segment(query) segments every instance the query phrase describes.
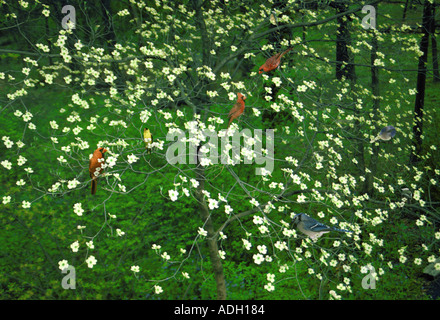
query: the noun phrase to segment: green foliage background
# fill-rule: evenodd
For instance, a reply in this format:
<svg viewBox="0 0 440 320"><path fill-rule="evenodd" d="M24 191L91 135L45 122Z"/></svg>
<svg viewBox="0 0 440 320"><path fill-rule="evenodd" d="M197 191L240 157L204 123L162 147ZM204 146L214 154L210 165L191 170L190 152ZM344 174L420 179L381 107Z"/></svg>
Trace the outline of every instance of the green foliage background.
<svg viewBox="0 0 440 320"><path fill-rule="evenodd" d="M124 73L129 67L116 68L125 78L117 95L110 97L108 85L102 80L94 86L67 85L62 78L70 74L81 78L81 60L68 64L60 61L53 70L48 67L58 58L48 56L35 49L35 43L55 43L59 32L59 6L50 1L30 3L27 8L0 1L0 38L9 43L0 50L0 71L7 76L0 80L0 136L25 143L24 149L0 145L1 161L8 159L15 164L13 170L0 168L1 197L12 196L11 202L0 205L0 299L216 299L216 286L205 238L196 234L202 225L194 197L180 197L175 203L169 199L168 190L182 182L179 175L185 173L189 179L196 177L191 170L166 168L165 150L155 149L151 157L145 153L141 135L143 124L139 116L144 108L152 111L148 124L156 139L165 140L167 129L160 109L169 112L176 126L183 127L194 115L192 106L182 99L179 103L161 102L155 108L151 103L155 87L172 92L177 86L166 87L167 76L159 71L156 75L140 66L131 78ZM290 252L274 250L274 241L285 238L280 228L261 235L251 215L230 224L224 231L228 238L219 241L220 249L227 252L223 264L228 299L329 299L334 289L345 299L429 299L426 290L428 283L421 272L431 257L439 254L438 204L440 199L438 186L439 150L438 123L438 85L428 78L425 101L423 160L414 168L407 164L412 135L414 96L407 93L415 84L417 73L400 71L417 68L417 55L406 48L419 34L398 34L405 40L381 43L380 51L396 60L392 73L381 69L382 122L373 124L369 109L365 109L358 124L361 137L374 136L380 125L395 124L399 133L392 142L380 144L378 171L375 181L387 190L383 193L376 191L359 209L351 203L342 208L347 221L362 226L358 242L340 235L328 234L313 245L300 236L288 239ZM248 75L264 62L270 52L258 49L272 44L267 37L247 44L256 57L232 59L220 72L238 69L231 81L243 81L248 94L247 109L238 124L240 128L276 128L276 158L282 159L270 179L288 185L286 174L279 168L286 166L284 158L289 155L300 158L307 155L310 137L316 133L316 141L327 141L344 158L340 162L328 156L323 170L316 169L314 160L305 163L301 171L329 188L338 180L328 175L334 167L338 178L345 175L360 176L357 166L353 164L353 129L357 129L347 115L354 115L338 106L350 106L361 98L365 107L372 104L371 92L362 90L370 85L370 68L356 68L357 84L353 86L333 79L334 65L324 66L302 45L283 61L283 67L268 78ZM169 23L173 28L168 33L159 31L167 21L155 22L160 17L169 21L184 21L182 11L166 9L171 3L166 1L144 2L145 7L138 11L129 1L111 2L112 24L116 38L112 40L128 49L122 60L150 41L157 46L165 44L190 52L190 43L173 43L171 33L185 40L200 41L191 25ZM273 195L268 182L254 174L256 166L239 165L232 168L241 181L265 191L252 190L250 196L234 190L235 181L223 164L206 168L207 189L213 197L227 193L235 214L249 210L251 196L264 205ZM110 176L99 179L97 196L89 195L88 156L102 140L113 144L112 151L127 155L136 154L140 159L132 164L120 160L118 170L129 193L118 189L118 181ZM81 26L86 24L96 33L87 33L86 47L100 46L110 53L114 47L103 21L100 5L92 1L85 16L77 10L78 38L82 31ZM353 213L360 209L368 219L402 197L387 187L396 184L400 178L413 190L423 188L426 208L413 199L405 207L389 210L383 223L375 225L361 220ZM290 213L305 212L312 214L334 207L328 197L323 201L298 202L293 200L277 204L274 222L289 221ZM325 34L336 34L336 22L320 28L305 28L306 40L321 57L334 58L334 42L326 41ZM282 77L284 85L275 93L304 105L302 123L286 108L277 113L273 111L265 88L276 88L270 78L274 76ZM262 7L272 8L273 2L239 1L225 6L232 22L239 24L249 11L257 18ZM23 85L22 67L31 65L22 59L27 55L16 51L40 53L29 57L38 60L39 67L32 69L29 77L36 85L27 89L27 94L13 99L6 98ZM224 120L233 102L227 99L227 91L219 89L220 97L207 103L210 115ZM380 7L379 20L397 27L402 25L400 5L384 3ZM362 290L361 282L364 275L358 267L369 263L383 270L377 281L375 290ZM76 290L66 290L61 287L62 274L58 264L63 259L76 268ZM313 21L316 13L322 19L335 13L326 9L292 11L285 9L294 21ZM130 107L129 98L142 74L148 78L146 93ZM267 245L274 261L255 264L253 258L258 244ZM47 190L55 181L74 179L81 181L79 187L53 192ZM146 24L138 28L131 18L118 17L117 12L127 8L132 14L141 12ZM316 93L302 95L294 88L304 81L318 81ZM77 137L90 143L86 151L74 146L69 154L61 151L59 146L69 146ZM60 128L80 126L84 129L79 135L52 129L48 123L55 119ZM212 217L215 226L220 226L227 220L223 203ZM36 131L13 113L30 109ZM418 6L408 12L408 23L420 23L422 8ZM369 52L361 43L353 46L365 49L355 58L358 64L368 64ZM225 39L241 38L251 27L232 29ZM321 262L322 248L338 261L335 267ZM80 108L71 101L76 92L90 105L88 109ZM58 73L53 84L45 83L40 70ZM275 291L265 290L268 273L276 275ZM129 127L111 126L104 119L126 119ZM211 58L220 60L230 53L225 45ZM346 254L351 271L345 271L337 254ZM81 217L73 212L74 203L81 203L85 211ZM18 154L24 154L27 160L22 168L15 165ZM431 221L420 227L415 223L423 213ZM358 245L363 242L372 244L373 250L369 255ZM191 9L192 1L178 1L172 5ZM91 269L85 261L92 254L99 262ZM94 130L85 129L92 117L99 119ZM208 1L210 11L228 1ZM251 239L253 250L243 249L243 238ZM349 289L335 289L345 279L350 279ZM303 29L293 29L290 40L303 35ZM79 240L80 252L72 252L69 245ZM347 91L345 102L337 101L337 93ZM47 20L40 12L47 6L52 13ZM81 121L70 123L67 115L79 115ZM201 65L199 52L192 52L192 59ZM314 151L324 155L329 148L320 149L315 142ZM15 21L23 21L24 25L8 31ZM61 154L68 159L68 164L60 164L57 159ZM352 37L362 40L358 24ZM118 138L128 142L127 149L117 145ZM217 90L218 83L210 83L203 89ZM21 208L24 200L31 201L31 209ZM365 148L366 164L371 157L368 144ZM362 194L353 187L353 193L345 198L357 197ZM342 138L342 146L335 143L329 136ZM264 114L257 118L251 108L259 109ZM140 266L140 273L129 271L132 265ZM313 108L320 103L326 104L329 110ZM165 251L172 256L167 262L161 256ZM163 293L155 294L154 285L163 288ZM22 171L23 167L32 167L32 175ZM73 2L77 8L84 8L85 2ZM27 180L25 186L16 186L19 179ZM94 242L95 249L87 249L86 242ZM219 131L225 124L212 122ZM289 266L286 272L279 272L282 265ZM338 240L344 241L339 248L333 244ZM161 250L152 250L154 244L161 245ZM397 78L397 86L389 82L391 78ZM58 138L58 145L52 142L50 136ZM122 237L117 234L117 228L126 233ZM322 274L322 280L315 277L312 272ZM142 30L146 34L141 36L133 30ZM415 180L418 172L423 172L422 178ZM209 28L215 29L215 22L209 22ZM181 119L176 112L182 111L185 116ZM407 247L404 254L398 252L403 247ZM326 213L327 224L332 212ZM217 22L224 26L230 20ZM291 5L304 2L287 1ZM286 35L278 35L279 43ZM16 13L17 19L6 14ZM413 263L419 257L423 263ZM77 225L87 226L80 231Z"/></svg>

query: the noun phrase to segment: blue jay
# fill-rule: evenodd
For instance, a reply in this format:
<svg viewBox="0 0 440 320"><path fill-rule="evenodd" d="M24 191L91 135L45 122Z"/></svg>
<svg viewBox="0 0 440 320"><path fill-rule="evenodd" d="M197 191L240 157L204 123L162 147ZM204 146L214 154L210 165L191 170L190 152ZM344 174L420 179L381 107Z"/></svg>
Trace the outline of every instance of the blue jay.
<svg viewBox="0 0 440 320"><path fill-rule="evenodd" d="M385 126L380 132L377 137L370 141L373 143L379 140L387 141L394 137L396 134L396 129L392 126Z"/></svg>
<svg viewBox="0 0 440 320"><path fill-rule="evenodd" d="M347 232L352 232L352 231L341 229L336 228L327 226L310 217L304 213L298 213L293 218L293 223L297 224L298 229L303 233L310 237L312 240L316 240L325 233L332 231Z"/></svg>

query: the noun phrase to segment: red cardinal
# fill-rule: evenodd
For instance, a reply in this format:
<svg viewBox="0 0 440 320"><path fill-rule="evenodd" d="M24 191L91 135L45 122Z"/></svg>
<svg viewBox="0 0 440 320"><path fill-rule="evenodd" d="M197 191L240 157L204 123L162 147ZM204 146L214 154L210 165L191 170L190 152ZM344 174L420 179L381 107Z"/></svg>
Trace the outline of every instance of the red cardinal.
<svg viewBox="0 0 440 320"><path fill-rule="evenodd" d="M228 117L229 121L228 125L228 129L230 125L233 120L237 118L244 112L245 106L245 102L246 96L240 93L237 93L237 101L233 107L230 111Z"/></svg>
<svg viewBox="0 0 440 320"><path fill-rule="evenodd" d="M267 59L265 63L259 68L259 74L264 73L262 72L267 72L271 71L275 69L279 66L281 58L288 52L294 48L290 48L285 51L281 53L279 53Z"/></svg>
<svg viewBox="0 0 440 320"><path fill-rule="evenodd" d="M94 152L92 157L89 162L89 171L90 177L92 180L91 189L91 193L93 196L96 192L97 188L97 175L95 175L95 172L100 173L102 164L104 161L104 153L107 152L107 149L98 147Z"/></svg>

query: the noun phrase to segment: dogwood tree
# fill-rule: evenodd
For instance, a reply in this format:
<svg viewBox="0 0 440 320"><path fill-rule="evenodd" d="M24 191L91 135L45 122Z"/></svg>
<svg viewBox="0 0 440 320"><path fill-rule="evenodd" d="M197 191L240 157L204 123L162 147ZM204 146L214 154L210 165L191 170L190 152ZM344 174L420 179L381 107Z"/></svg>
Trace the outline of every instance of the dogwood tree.
<svg viewBox="0 0 440 320"><path fill-rule="evenodd" d="M437 257L438 231L438 138L433 131L421 136L417 162L407 162L413 151L413 123L422 120L427 129L437 116L435 108L427 107L422 119L413 116L418 61L420 56L418 27L401 20L402 7L380 1L307 2L303 1L178 1L158 0L93 4L74 0L67 9L54 1L20 1L15 4L1 2L3 33L10 32L19 46L0 49L4 63L0 75L2 86L1 109L4 122L1 162L4 182L2 220L22 225L44 252L42 261L51 273L51 296L85 295L91 289L100 298L173 298L362 298L372 293L364 284L366 279L385 291L387 278L413 268L421 268ZM327 225L343 227L353 233L328 233L314 242L296 229L291 219L301 211ZM108 149L95 196L90 195L89 158L98 146ZM247 96L244 114L226 130L228 113L237 99L237 91ZM281 62L279 69L259 75L258 68L271 56L292 46ZM70 266L76 267L77 290L72 294L61 287L62 270ZM396 135L388 141L372 141L388 124L396 127ZM145 127L153 133L152 153L147 152L142 134ZM365 4L377 25L365 22ZM42 227L48 234L38 235Z"/></svg>

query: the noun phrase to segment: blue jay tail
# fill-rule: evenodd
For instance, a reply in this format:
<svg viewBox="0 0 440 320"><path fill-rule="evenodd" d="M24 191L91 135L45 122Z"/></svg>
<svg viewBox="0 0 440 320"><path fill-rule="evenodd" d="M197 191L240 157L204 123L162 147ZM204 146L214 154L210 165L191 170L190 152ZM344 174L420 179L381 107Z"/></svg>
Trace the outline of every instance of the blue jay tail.
<svg viewBox="0 0 440 320"><path fill-rule="evenodd" d="M344 229L334 228L333 229L334 231L343 232L349 233L353 233L353 231Z"/></svg>

